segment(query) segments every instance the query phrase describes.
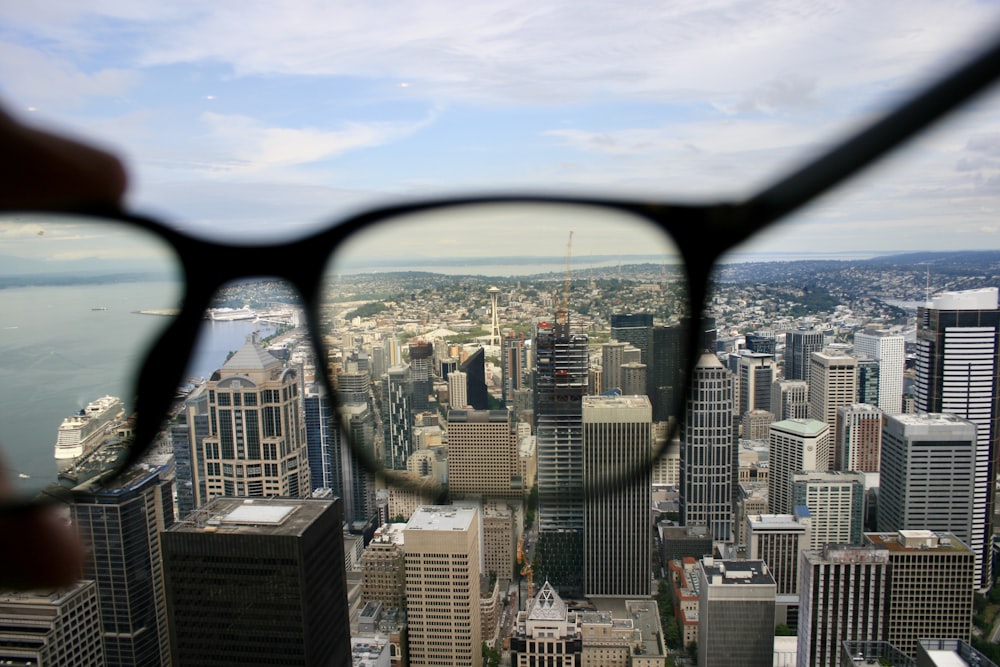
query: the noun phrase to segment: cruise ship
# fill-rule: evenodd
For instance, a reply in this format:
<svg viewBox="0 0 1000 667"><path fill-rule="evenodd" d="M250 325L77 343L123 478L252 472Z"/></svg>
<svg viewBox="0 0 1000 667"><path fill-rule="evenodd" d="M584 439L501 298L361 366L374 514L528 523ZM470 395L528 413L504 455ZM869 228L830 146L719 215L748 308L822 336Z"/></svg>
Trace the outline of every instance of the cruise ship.
<svg viewBox="0 0 1000 667"><path fill-rule="evenodd" d="M125 416L124 407L119 397L104 396L88 404L85 408L63 420L59 427L55 448L55 460L60 461L77 458L90 452L108 436L113 434L116 428L124 422Z"/></svg>

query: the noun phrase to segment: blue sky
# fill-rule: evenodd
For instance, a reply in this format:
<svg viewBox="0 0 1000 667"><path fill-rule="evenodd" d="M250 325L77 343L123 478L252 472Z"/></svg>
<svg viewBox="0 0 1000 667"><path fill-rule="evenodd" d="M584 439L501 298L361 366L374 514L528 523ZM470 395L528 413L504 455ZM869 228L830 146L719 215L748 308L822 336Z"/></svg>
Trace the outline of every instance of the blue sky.
<svg viewBox="0 0 1000 667"><path fill-rule="evenodd" d="M160 215L201 233L241 238L297 233L308 226L387 199L520 189L693 199L745 196L957 62L1000 25L1000 3L957 0L917 0L872 2L663 0L626 2L378 2L53 0L4 4L0 11L0 100L16 114L90 138L122 154L131 174L130 207ZM822 251L1000 248L1000 98L992 94L859 181L818 203L754 247L764 250Z"/></svg>

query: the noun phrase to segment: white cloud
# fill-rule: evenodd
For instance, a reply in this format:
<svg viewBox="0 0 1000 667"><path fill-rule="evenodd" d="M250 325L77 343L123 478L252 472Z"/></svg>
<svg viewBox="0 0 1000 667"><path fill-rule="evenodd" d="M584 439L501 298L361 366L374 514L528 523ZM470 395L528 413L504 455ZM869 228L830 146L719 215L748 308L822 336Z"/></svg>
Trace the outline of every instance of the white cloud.
<svg viewBox="0 0 1000 667"><path fill-rule="evenodd" d="M4 91L26 107L30 105L44 112L48 106L78 105L91 98L117 97L123 95L140 80L141 74L137 71L114 67L98 68L88 72L81 68L72 60L37 49L0 41L0 78Z"/></svg>
<svg viewBox="0 0 1000 667"><path fill-rule="evenodd" d="M892 88L944 64L941 50L975 42L968 37L997 22L997 8L970 0L888 0L879 3L812 0L793 3L772 1L639 0L623 4L523 0L487 4L454 1L350 3L304 0L275 3L268 0L225 0L209 3L160 3L107 0L74 10L71 3L57 3L58 10L13 10L20 28L80 45L94 39L83 28L103 18L128 27L129 47L137 51L136 64L150 66L219 62L239 75L348 76L386 78L411 84L407 94L421 94L437 101L461 100L492 104L561 102L611 95L641 99L728 103L772 110L840 92L857 85Z"/></svg>
<svg viewBox="0 0 1000 667"><path fill-rule="evenodd" d="M226 173L239 173L258 172L266 169L307 164L335 157L360 148L379 146L409 135L432 122L430 117L411 123L374 122L370 123L353 122L345 124L340 130L327 130L316 128L269 127L252 118L246 116L205 112L201 117L211 130L208 139L221 154L232 156L231 160L213 165L214 169Z"/></svg>

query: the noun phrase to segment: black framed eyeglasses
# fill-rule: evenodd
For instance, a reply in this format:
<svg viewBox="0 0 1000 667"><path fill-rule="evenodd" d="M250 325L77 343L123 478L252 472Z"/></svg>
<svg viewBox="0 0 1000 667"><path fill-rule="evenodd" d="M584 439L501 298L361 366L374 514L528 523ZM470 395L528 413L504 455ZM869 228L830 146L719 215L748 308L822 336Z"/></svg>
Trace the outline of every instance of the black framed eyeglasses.
<svg viewBox="0 0 1000 667"><path fill-rule="evenodd" d="M51 452L70 460L85 454L92 430L103 429L102 438L121 437L121 448L91 485L107 481L148 453L163 432L208 310L221 287L263 275L283 280L299 294L307 330L309 359L300 367L342 407L350 402L335 373L345 334L396 344L376 329L349 331L343 320L362 304L380 304L419 328L432 308L440 321L455 324L455 340L482 314L470 313L470 288L489 310L501 302L511 318L527 324L521 335L530 340L549 330L562 337L607 325L599 319L609 306L581 309L577 295L591 307L586 285L613 276L622 256L637 256L651 289L646 303L667 326L674 326L682 342L670 370L646 368L653 412L678 423L692 367L703 344L700 323L714 265L720 256L843 181L970 98L1000 75L1000 39L977 58L850 139L747 200L705 205L579 197L511 195L438 199L374 209L340 221L322 232L281 244L237 245L198 239L149 218L116 210L6 212L3 216L5 239L0 255L19 255L0 271L0 286L38 286L8 317L0 347L7 359L3 382L15 389L3 403L0 439L9 468L22 475L23 450ZM236 466L262 451L260 446L284 441L271 425L238 422L221 445L220 465ZM365 444L350 438L357 461L393 482L421 486L392 452L391 434ZM512 277L496 288L503 296L494 301L483 291L484 279L454 279L450 288L433 289L429 272L485 276L505 261L519 263ZM647 459L607 471L598 487L611 489L653 464L659 452L654 448ZM50 399L56 391L76 395L85 414L70 414ZM565 368L552 369L553 386L580 381ZM491 325L486 345L498 358L504 347ZM247 494L249 470L242 470L239 485L237 495ZM37 438L43 422L52 439ZM111 414L96 399L108 395ZM45 492L31 502L44 502L54 496ZM396 357L386 351L386 371ZM44 337L49 349L33 347ZM5 508L27 507L27 499ZM55 288L71 288L55 297Z"/></svg>

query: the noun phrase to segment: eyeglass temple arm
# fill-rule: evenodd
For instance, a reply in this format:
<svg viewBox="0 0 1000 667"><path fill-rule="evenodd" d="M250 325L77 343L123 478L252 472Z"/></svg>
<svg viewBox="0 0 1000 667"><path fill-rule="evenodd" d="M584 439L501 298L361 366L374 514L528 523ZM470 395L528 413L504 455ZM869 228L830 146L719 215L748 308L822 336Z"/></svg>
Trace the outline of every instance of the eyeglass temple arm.
<svg viewBox="0 0 1000 667"><path fill-rule="evenodd" d="M762 228L802 206L852 176L988 87L1000 76L1000 34L996 34L982 53L873 124L806 165L796 170L732 210L733 224L729 232L735 235L734 246Z"/></svg>

